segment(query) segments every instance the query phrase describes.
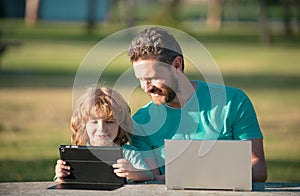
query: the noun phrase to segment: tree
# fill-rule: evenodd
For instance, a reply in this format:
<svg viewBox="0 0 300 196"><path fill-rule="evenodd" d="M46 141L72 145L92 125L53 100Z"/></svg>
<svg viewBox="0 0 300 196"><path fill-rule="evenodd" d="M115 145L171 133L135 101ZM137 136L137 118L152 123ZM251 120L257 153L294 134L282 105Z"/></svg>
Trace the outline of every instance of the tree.
<svg viewBox="0 0 300 196"><path fill-rule="evenodd" d="M222 6L223 0L209 0L208 3L208 13L206 22L207 26L210 30L217 31L219 31L221 27L222 17Z"/></svg>
<svg viewBox="0 0 300 196"><path fill-rule="evenodd" d="M291 13L293 4L293 0L283 0L282 3L283 1L284 13L284 21L285 33L287 36L291 36L292 34L292 30L291 17L292 19Z"/></svg>
<svg viewBox="0 0 300 196"><path fill-rule="evenodd" d="M125 27L130 27L134 26L135 20L134 13L135 1L133 0L120 0L120 6L124 8L124 12L122 14L121 18L123 18L123 23L127 26Z"/></svg>
<svg viewBox="0 0 300 196"><path fill-rule="evenodd" d="M270 35L268 23L267 6L266 0L259 0L260 14L260 38L261 42L265 45L269 45L270 43Z"/></svg>
<svg viewBox="0 0 300 196"><path fill-rule="evenodd" d="M39 0L26 0L25 13L25 24L29 26L33 26L37 23L38 17L39 4Z"/></svg>
<svg viewBox="0 0 300 196"><path fill-rule="evenodd" d="M87 5L88 10L87 14L88 13L87 19L86 23L87 21L87 28L89 33L91 33L95 27L96 25L96 19L97 7L96 3L97 4L96 0L88 0Z"/></svg>

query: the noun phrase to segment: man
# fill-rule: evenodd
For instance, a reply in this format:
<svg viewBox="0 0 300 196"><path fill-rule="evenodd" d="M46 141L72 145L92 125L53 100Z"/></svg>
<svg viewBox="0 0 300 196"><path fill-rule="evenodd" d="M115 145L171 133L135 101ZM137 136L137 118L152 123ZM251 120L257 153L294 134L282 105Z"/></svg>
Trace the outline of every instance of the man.
<svg viewBox="0 0 300 196"><path fill-rule="evenodd" d="M164 161L164 139L216 139L239 140L252 140L252 181L266 181L267 177L267 170L264 156L263 139L253 106L249 99L241 90L221 85L208 83L196 80L191 82L184 74L184 60L181 49L174 37L164 30L160 28L148 28L141 32L138 36L133 39L128 51L128 55L133 65L135 75L140 82L141 88L151 97L152 101L142 108L138 110L133 117L134 125L134 134L131 139L132 143L142 152L146 162L152 170L156 180L165 180Z"/></svg>

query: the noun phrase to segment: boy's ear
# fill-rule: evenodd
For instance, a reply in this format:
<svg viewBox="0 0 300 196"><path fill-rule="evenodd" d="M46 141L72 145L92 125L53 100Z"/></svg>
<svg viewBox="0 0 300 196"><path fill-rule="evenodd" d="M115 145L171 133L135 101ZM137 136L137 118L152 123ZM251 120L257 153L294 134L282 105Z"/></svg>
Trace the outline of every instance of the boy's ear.
<svg viewBox="0 0 300 196"><path fill-rule="evenodd" d="M183 69L182 64L182 57L178 56L173 60L172 65L173 66L177 69L175 70L179 70L182 71L182 67Z"/></svg>

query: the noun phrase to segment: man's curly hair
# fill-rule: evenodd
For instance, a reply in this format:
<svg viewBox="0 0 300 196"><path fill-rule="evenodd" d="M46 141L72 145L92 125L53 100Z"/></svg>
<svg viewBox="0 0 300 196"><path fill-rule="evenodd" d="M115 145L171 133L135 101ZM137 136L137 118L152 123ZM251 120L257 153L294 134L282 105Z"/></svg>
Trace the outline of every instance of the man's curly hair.
<svg viewBox="0 0 300 196"><path fill-rule="evenodd" d="M174 37L166 31L164 29L156 27L151 27L153 28L148 28L139 33L132 41L130 46L128 50L128 56L131 62L139 60L155 59L159 61L164 63L171 64L176 57L179 56L182 58L182 72L184 69L184 61L181 48L180 46Z"/></svg>

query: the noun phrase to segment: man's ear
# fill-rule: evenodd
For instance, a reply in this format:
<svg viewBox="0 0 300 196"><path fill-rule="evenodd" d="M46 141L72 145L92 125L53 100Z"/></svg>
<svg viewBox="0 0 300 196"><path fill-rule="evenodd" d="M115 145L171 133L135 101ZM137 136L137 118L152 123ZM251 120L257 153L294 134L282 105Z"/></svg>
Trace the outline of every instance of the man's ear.
<svg viewBox="0 0 300 196"><path fill-rule="evenodd" d="M173 66L177 69L175 70L183 71L182 68L183 70L182 61L182 57L178 56L173 60L172 65Z"/></svg>

